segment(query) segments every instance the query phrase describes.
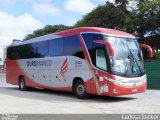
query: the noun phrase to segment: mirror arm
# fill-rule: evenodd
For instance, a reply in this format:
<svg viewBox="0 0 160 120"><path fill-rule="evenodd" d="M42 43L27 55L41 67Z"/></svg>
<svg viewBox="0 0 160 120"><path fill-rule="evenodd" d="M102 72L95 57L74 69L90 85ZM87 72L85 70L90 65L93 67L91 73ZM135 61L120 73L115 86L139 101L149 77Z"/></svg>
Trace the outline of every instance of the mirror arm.
<svg viewBox="0 0 160 120"><path fill-rule="evenodd" d="M114 50L114 49L110 42L102 40L97 40L93 42L96 43L97 43L105 45L107 48L108 46L110 56L114 57L114 53L115 55Z"/></svg>
<svg viewBox="0 0 160 120"><path fill-rule="evenodd" d="M148 45L144 44L140 44L141 47L146 48L149 52L150 57L152 58L153 56L153 52L152 48Z"/></svg>

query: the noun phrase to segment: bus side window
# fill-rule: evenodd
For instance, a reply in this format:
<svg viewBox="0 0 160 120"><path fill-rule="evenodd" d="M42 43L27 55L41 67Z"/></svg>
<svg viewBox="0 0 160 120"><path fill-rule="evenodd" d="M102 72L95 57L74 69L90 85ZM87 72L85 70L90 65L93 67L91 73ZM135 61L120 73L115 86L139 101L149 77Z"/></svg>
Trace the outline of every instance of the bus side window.
<svg viewBox="0 0 160 120"><path fill-rule="evenodd" d="M43 57L41 58L45 57L48 57L49 55L49 42L47 41L43 41L38 43L37 44L37 57L39 58Z"/></svg>
<svg viewBox="0 0 160 120"><path fill-rule="evenodd" d="M13 55L12 50L12 48L10 46L7 50L7 58L11 60L12 60L12 55L13 57L12 53Z"/></svg>
<svg viewBox="0 0 160 120"><path fill-rule="evenodd" d="M57 38L59 39L50 40L49 43L49 55L50 57L59 56L63 55L63 39L61 38Z"/></svg>
<svg viewBox="0 0 160 120"><path fill-rule="evenodd" d="M101 69L107 71L107 66L105 54L105 50L101 48L97 48L99 49L96 49L96 66Z"/></svg>
<svg viewBox="0 0 160 120"><path fill-rule="evenodd" d="M77 35L73 36L70 36L65 38L64 43L64 55L74 56L78 57L82 59L84 59L84 56L80 42L80 41Z"/></svg>
<svg viewBox="0 0 160 120"><path fill-rule="evenodd" d="M18 55L16 47L9 47L7 50L7 58L11 60L16 60L18 57Z"/></svg>
<svg viewBox="0 0 160 120"><path fill-rule="evenodd" d="M83 38L89 53L92 61L93 65L96 66L95 51L96 53L95 48L98 47L103 47L103 45L97 44L96 44L92 41L98 40L102 40L103 38L101 34L89 33L86 33L82 34L82 36Z"/></svg>

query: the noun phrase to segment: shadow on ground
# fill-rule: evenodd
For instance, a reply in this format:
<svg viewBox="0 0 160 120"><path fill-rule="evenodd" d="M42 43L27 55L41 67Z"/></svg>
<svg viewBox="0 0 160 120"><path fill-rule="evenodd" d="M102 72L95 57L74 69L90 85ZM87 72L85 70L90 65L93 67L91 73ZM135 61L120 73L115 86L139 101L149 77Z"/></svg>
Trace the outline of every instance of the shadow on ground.
<svg viewBox="0 0 160 120"><path fill-rule="evenodd" d="M126 96L128 97L111 97L95 96L91 96L91 98L89 99L81 100L75 97L73 93L63 92L58 91L54 91L43 89L32 89L28 91L21 91L17 88L19 87L3 87L1 88L0 89L0 94L3 94L16 97L31 99L34 99L46 101L51 101L68 102L66 101L71 102L83 102L83 101L91 103L112 103L116 102L127 101L132 100L137 98L130 97Z"/></svg>

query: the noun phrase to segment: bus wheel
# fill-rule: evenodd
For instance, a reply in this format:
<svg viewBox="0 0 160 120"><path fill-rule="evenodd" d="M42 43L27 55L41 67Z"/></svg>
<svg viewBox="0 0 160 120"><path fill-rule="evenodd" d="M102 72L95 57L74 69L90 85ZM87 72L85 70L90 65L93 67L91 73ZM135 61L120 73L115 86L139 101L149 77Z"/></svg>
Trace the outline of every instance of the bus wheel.
<svg viewBox="0 0 160 120"><path fill-rule="evenodd" d="M19 80L19 89L22 91L26 91L27 89L26 84L25 86L25 81L24 77L20 77Z"/></svg>
<svg viewBox="0 0 160 120"><path fill-rule="evenodd" d="M83 81L82 80L78 80L74 85L73 87L74 89L74 93L76 96L77 97L80 99L84 99L89 98L89 96L86 92L86 87Z"/></svg>

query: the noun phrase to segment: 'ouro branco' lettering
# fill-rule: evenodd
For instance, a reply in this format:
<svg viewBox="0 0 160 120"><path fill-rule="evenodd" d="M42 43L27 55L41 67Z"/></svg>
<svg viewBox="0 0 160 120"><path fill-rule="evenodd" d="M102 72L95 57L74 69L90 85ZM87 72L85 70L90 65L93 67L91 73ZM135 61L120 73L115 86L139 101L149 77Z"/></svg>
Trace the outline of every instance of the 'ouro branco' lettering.
<svg viewBox="0 0 160 120"><path fill-rule="evenodd" d="M31 67L44 66L51 66L52 64L52 60L47 60L43 61L27 61L27 67Z"/></svg>

